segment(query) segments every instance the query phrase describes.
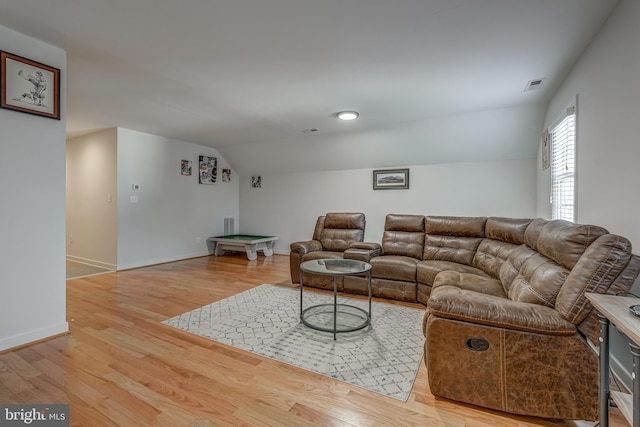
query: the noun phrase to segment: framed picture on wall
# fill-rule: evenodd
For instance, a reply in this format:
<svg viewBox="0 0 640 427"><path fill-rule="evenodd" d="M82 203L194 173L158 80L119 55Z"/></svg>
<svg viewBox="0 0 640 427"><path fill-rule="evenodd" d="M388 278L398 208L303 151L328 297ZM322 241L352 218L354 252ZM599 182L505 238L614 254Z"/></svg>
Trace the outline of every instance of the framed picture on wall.
<svg viewBox="0 0 640 427"><path fill-rule="evenodd" d="M403 169L373 170L373 189L376 190L401 189L409 189L409 168Z"/></svg>
<svg viewBox="0 0 640 427"><path fill-rule="evenodd" d="M551 136L549 130L545 129L542 136L542 170L547 170L550 166L550 156Z"/></svg>
<svg viewBox="0 0 640 427"><path fill-rule="evenodd" d="M217 157L199 156L199 184L215 184L217 180Z"/></svg>
<svg viewBox="0 0 640 427"><path fill-rule="evenodd" d="M184 176L191 176L192 172L192 161L190 160L181 160L181 175Z"/></svg>
<svg viewBox="0 0 640 427"><path fill-rule="evenodd" d="M60 70L56 68L0 50L0 107L13 110L60 120Z"/></svg>

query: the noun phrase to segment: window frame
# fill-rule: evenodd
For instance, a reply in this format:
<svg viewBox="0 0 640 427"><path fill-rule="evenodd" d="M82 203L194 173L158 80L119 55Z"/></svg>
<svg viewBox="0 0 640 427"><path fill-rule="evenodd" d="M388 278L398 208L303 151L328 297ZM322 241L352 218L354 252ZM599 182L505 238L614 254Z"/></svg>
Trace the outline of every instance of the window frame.
<svg viewBox="0 0 640 427"><path fill-rule="evenodd" d="M577 102L574 101L567 107L563 113L547 130L550 136L550 193L551 215L551 219L562 219L576 223L577 215L577 176L578 172L577 161L577 143L578 139L577 130L578 119L577 108ZM558 159L558 150L556 146L558 139L557 133L566 132L567 136L565 138L570 145L566 148L566 152L573 151L565 157L573 156L572 173L562 174L558 179L558 163L563 159ZM557 194L563 181L572 180L572 197L571 204L572 208L571 217L562 214L562 208L557 205L556 200L559 198ZM573 115L573 129L568 129L565 131L558 130L559 127Z"/></svg>

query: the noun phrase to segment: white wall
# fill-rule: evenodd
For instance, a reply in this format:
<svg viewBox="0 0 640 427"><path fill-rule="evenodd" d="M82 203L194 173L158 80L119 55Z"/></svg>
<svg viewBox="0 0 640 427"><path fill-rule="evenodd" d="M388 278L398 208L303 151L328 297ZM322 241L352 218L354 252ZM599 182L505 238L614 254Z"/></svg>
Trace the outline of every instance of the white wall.
<svg viewBox="0 0 640 427"><path fill-rule="evenodd" d="M117 128L111 128L67 141L66 165L67 227L67 258L116 270L117 257Z"/></svg>
<svg viewBox="0 0 640 427"><path fill-rule="evenodd" d="M365 241L381 242L385 216L390 213L437 215L529 217L535 217L535 168L534 159L509 161L410 166L410 190L373 190L372 169L301 173L262 176L262 188L251 188L251 177L242 177L240 181L240 232L253 234L274 235L280 238L275 247L277 253L288 254L290 243L311 238L317 217L328 212L364 212L366 217Z"/></svg>
<svg viewBox="0 0 640 427"><path fill-rule="evenodd" d="M0 49L61 69L61 121L3 109L0 112L0 238L3 250L0 260L0 351L67 331L66 313L65 272L65 142L66 94L66 52L57 48L0 26Z"/></svg>
<svg viewBox="0 0 640 427"><path fill-rule="evenodd" d="M633 0L621 0L607 22L588 48L550 102L544 122L548 125L553 122L572 99L578 95L577 116L577 222L601 225L610 231L628 237L634 246L634 253L640 254L640 200L637 196L640 171L638 164L640 157L640 85L638 79L640 66L640 2ZM629 381L630 360L627 342L620 339L613 346L615 370ZM549 171L542 172L538 166L538 212L545 217L550 217L549 196ZM637 295L639 287L637 282L634 291Z"/></svg>
<svg viewBox="0 0 640 427"><path fill-rule="evenodd" d="M544 114L544 104L529 105L427 118L392 127L374 128L364 113L356 122L341 123L353 131L339 135L323 129L316 133L298 133L299 137L280 141L262 141L244 144L231 144L220 148L220 151L231 164L238 165L240 176L247 176L255 174L272 175L286 171L290 173L303 173L315 171L364 169L369 167L382 168L393 168L405 165L445 164L455 162L475 162L535 158L537 144ZM371 128L368 132L358 131L359 126Z"/></svg>
<svg viewBox="0 0 640 427"><path fill-rule="evenodd" d="M118 171L117 186L118 200L117 265L119 270L209 254L206 238L224 233L224 217L239 218L238 179L233 170L231 182L221 182L222 168L231 168L215 149L126 129L117 128L117 155ZM214 156L218 158L218 183L211 185L198 184L198 155ZM181 176L180 163L182 159L193 161L192 176ZM138 196L138 203L131 203L130 196ZM139 184L140 190L132 190L132 184Z"/></svg>

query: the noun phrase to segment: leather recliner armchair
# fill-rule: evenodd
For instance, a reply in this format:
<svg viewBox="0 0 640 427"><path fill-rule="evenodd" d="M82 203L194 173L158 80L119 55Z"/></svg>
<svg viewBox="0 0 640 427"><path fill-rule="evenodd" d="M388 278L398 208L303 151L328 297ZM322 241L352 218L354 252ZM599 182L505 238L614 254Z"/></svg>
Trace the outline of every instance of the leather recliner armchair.
<svg viewBox="0 0 640 427"><path fill-rule="evenodd" d="M363 241L366 221L364 213L328 213L324 216L318 216L312 240L295 242L290 245L290 267L292 283L300 283L300 263L310 260L319 259L342 259L345 251L354 243ZM305 273L303 278L305 285L328 289L333 289L332 277L309 274ZM339 291L343 288L342 278L338 276L337 285Z"/></svg>

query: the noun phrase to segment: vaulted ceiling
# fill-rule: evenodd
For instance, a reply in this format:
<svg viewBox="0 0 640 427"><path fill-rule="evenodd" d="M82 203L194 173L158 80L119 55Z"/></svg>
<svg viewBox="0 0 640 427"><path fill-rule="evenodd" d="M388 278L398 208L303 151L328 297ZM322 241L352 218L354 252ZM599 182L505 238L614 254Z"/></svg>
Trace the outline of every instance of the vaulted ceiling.
<svg viewBox="0 0 640 427"><path fill-rule="evenodd" d="M69 138L114 125L217 148L240 175L424 164L446 162L534 158L546 102L614 8L618 0L192 0L3 0L0 4L0 24L67 50L67 129ZM341 123L334 114L342 110L359 110L359 120ZM537 90L525 91L528 80L545 79Z"/></svg>

